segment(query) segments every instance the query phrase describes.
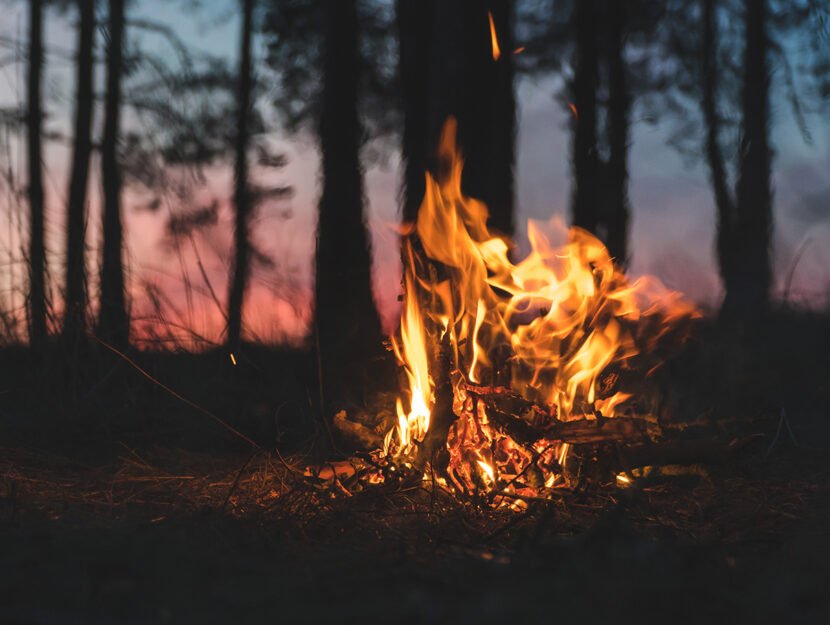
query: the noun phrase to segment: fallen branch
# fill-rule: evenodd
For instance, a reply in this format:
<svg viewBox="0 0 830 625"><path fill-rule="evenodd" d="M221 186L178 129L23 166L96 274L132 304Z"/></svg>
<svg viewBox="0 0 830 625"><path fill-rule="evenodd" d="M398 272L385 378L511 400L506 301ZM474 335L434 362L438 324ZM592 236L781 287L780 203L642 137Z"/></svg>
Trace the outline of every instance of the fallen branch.
<svg viewBox="0 0 830 625"><path fill-rule="evenodd" d="M581 419L570 421L551 420L545 427L535 427L523 419L488 406L487 415L492 425L502 433L511 437L519 444L530 446L541 440L554 440L572 444L596 444L612 442L632 442L658 440L662 437L662 431L659 425L645 418L616 417L612 418Z"/></svg>

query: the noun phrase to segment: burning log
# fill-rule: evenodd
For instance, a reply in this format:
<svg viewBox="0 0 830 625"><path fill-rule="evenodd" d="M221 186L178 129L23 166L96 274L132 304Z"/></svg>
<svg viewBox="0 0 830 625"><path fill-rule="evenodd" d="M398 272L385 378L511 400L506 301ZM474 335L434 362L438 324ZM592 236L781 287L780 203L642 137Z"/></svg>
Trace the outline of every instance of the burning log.
<svg viewBox="0 0 830 625"><path fill-rule="evenodd" d="M516 417L492 408L487 411L489 420L498 430L521 444L530 445L541 440L553 440L575 445L608 443L609 442L632 442L652 440L660 437L663 433L658 426L645 419L621 417L613 418L580 419L562 422L554 421L547 427L540 429L534 428Z"/></svg>
<svg viewBox="0 0 830 625"><path fill-rule="evenodd" d="M607 418L597 412L592 417L560 422L553 417L551 408L538 405L503 387L481 387L466 383L463 389L485 405L488 418L495 428L524 445L532 445L540 440L554 440L570 444L597 444L607 442L630 442L659 440L664 434L653 416Z"/></svg>
<svg viewBox="0 0 830 625"><path fill-rule="evenodd" d="M415 466L422 470L428 461L436 469L443 469L447 462L446 443L450 427L457 418L453 410L453 389L450 372L451 362L451 350L449 333L445 333L435 360L437 372L434 378L435 388L435 403L430 414L430 426L419 447L415 462Z"/></svg>
<svg viewBox="0 0 830 625"><path fill-rule="evenodd" d="M380 448L382 444L382 437L373 430L362 423L349 419L346 410L342 410L336 413L333 420L333 424L336 430L352 445L358 449L372 450Z"/></svg>

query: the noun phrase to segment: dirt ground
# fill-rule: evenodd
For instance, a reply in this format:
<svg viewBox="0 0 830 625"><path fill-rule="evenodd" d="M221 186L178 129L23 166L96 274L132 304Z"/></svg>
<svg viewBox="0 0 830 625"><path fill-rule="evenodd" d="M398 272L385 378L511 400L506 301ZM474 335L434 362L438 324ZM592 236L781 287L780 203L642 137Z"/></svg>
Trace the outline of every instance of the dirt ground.
<svg viewBox="0 0 830 625"><path fill-rule="evenodd" d="M300 623L403 622L505 623L540 619L579 623L636 622L691 622L822 623L830 617L830 464L824 451L781 440L767 456L770 441L762 441L728 463L647 479L625 489L610 486L583 493L565 492L551 504L534 503L524 513L479 508L415 486L368 489L349 497L333 488L315 486L294 471L295 465L272 454L220 458L159 450L147 455L122 447L112 461L95 467L40 452L3 449L0 520L0 622L24 624L296 622Z"/></svg>

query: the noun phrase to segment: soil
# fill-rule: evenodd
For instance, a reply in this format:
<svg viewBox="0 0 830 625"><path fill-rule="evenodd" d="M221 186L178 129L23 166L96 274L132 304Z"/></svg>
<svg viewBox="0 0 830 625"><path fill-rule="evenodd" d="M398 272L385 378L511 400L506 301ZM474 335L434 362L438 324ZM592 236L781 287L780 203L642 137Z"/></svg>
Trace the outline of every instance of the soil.
<svg viewBox="0 0 830 625"><path fill-rule="evenodd" d="M295 622L415 622L502 623L542 618L578 622L699 622L703 620L805 623L827 622L830 611L830 463L825 452L779 441L767 457L767 445L756 445L728 464L645 478L624 489L609 485L580 493L565 491L551 503L533 503L523 512L490 509L414 486L398 484L365 489L350 496L332 484L315 484L292 469L303 458L282 459L270 453L222 458L157 450L149 457L124 448L115 462L91 467L45 454L4 449L0 511L0 623Z"/></svg>

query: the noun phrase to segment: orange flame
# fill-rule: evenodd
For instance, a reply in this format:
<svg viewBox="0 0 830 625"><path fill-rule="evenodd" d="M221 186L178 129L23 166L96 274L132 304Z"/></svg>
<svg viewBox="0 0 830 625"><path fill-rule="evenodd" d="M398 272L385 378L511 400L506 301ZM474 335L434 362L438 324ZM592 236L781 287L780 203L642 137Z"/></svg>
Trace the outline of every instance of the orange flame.
<svg viewBox="0 0 830 625"><path fill-rule="evenodd" d="M395 454L407 454L411 452L415 441L422 440L428 429L432 399L431 383L428 374L428 363L424 329L413 283L412 278L408 275L405 282L407 297L402 311L401 328L401 347L392 337L393 350L400 362L404 365L410 388L410 403L409 410L405 412L401 398L397 402L398 425L397 430L399 444ZM388 452L392 441L391 436L387 435L384 444L384 450Z"/></svg>
<svg viewBox="0 0 830 625"><path fill-rule="evenodd" d="M500 58L500 51L493 17L491 12L489 10L488 15L489 21L491 38L492 50L493 59L496 61Z"/></svg>
<svg viewBox="0 0 830 625"><path fill-rule="evenodd" d="M528 223L528 236L531 250L527 257L515 264L510 260L508 241L492 235L487 228L488 208L481 202L461 194L462 159L455 149L456 121L450 117L443 129L438 159L449 166L439 181L427 173L425 194L415 226L424 257L418 257L409 244L405 267L405 300L402 312L400 344L393 339L394 351L405 368L409 384L408 408L399 399L397 436L387 435L385 452L397 456L410 454L427 432L434 400L427 343L431 327L451 339L453 365L471 384L491 384L496 374L508 377L511 389L550 409L546 419L592 418L596 410L608 418L617 415L630 394L604 392L597 383L610 366L622 367L642 349L650 348L658 335L674 321L697 313L680 294L668 290L654 278L643 278L631 283L613 262L605 246L593 235L578 228L567 229L557 218L548 224ZM499 479L509 480L523 473L532 461L541 468L544 485L552 486L565 463L569 445L551 441L538 441L531 450L490 427L486 411L460 384L455 390L453 410L458 417L448 435L449 475L461 490L484 485L492 490ZM442 279L422 269L425 261L442 267ZM498 351L511 354L505 362L493 362ZM643 324L644 318L653 318L657 323Z"/></svg>

